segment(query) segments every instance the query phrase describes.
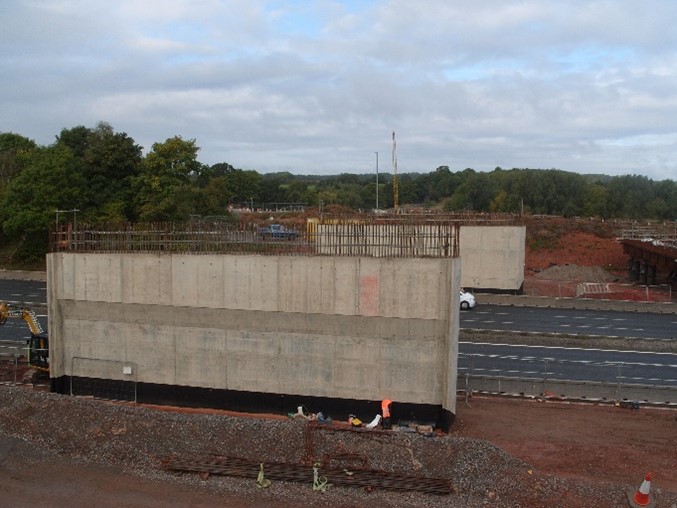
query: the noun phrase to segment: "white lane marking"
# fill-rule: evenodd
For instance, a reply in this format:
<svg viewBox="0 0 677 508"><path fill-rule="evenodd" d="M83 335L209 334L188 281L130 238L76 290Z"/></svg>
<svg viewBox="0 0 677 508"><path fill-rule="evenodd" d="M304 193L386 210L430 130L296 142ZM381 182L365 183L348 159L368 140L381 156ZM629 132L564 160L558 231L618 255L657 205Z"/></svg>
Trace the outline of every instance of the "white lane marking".
<svg viewBox="0 0 677 508"><path fill-rule="evenodd" d="M514 324L514 322L510 321L502 321L501 324Z"/></svg>
<svg viewBox="0 0 677 508"><path fill-rule="evenodd" d="M642 354L651 355L660 355L675 356L677 359L677 353L644 351L624 350L614 350L595 348L562 347L560 346L545 346L522 344L489 343L491 342L481 343L459 341L459 344L479 345L510 347L516 347L538 349L567 350L578 351L594 351L601 352L624 353Z"/></svg>
<svg viewBox="0 0 677 508"><path fill-rule="evenodd" d="M627 321L627 319L625 318L614 318L613 321Z"/></svg>

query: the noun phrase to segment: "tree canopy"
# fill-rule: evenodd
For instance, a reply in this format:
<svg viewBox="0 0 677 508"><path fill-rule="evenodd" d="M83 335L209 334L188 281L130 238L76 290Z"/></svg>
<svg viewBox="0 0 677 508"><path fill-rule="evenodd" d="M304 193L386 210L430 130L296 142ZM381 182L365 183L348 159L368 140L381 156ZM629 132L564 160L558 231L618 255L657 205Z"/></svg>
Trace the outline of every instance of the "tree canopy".
<svg viewBox="0 0 677 508"><path fill-rule="evenodd" d="M77 209L82 220L95 222L148 221L183 221L196 216L230 216L234 208L275 209L279 206L294 204L310 207L337 205L358 210L369 210L376 207L377 182L374 175L344 173L327 176L268 173L239 169L224 161L210 166L199 162L199 147L196 140L175 136L153 144L144 157L142 148L126 133L115 131L111 125L101 122L93 128L82 126L62 129L51 146L39 146L31 139L15 133L0 133L0 236L17 245L16 256L27 258L39 257L46 252L48 228L54 223L56 210ZM673 180L655 181L640 175L609 176L603 175L584 175L555 169L499 168L489 172L479 172L471 168L455 171L444 164L429 172L399 174L399 206L412 205L458 211L546 214L608 218L675 220L677 216L677 186ZM393 207L393 176L382 172L378 180L378 206L382 209Z"/></svg>

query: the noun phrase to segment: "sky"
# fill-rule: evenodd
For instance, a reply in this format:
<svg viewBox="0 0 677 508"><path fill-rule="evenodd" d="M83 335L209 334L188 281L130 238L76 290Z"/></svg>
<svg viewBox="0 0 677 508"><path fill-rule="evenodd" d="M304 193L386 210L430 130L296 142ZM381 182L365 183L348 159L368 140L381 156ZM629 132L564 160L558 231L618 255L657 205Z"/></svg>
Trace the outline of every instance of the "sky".
<svg viewBox="0 0 677 508"><path fill-rule="evenodd" d="M672 0L479 0L276 0L0 0L0 132L14 132L49 146L62 129L105 122L134 139L147 153L154 143L176 136L197 141L200 162L211 165L220 162L264 173L283 171L300 174L393 172L393 131L396 137L397 171L428 173L443 165L456 172L466 168L489 172L497 167L551 169L607 175L638 174L657 180L677 179L677 4Z"/></svg>

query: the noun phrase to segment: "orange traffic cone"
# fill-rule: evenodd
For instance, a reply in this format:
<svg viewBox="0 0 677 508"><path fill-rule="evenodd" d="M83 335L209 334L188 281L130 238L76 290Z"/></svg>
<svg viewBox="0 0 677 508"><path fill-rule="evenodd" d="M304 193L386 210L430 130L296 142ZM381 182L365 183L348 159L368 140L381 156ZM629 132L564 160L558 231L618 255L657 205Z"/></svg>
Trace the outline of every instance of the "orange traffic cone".
<svg viewBox="0 0 677 508"><path fill-rule="evenodd" d="M628 499L631 507L641 507L654 506L653 500L650 494L651 474L652 473L648 473L645 478L638 490L632 495L630 492L628 495Z"/></svg>

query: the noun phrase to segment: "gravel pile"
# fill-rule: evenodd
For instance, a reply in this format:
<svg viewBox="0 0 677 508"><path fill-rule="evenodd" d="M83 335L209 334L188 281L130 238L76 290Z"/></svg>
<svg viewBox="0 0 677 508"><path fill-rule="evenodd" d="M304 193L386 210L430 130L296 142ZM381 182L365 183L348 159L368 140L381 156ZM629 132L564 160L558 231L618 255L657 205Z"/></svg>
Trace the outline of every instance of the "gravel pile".
<svg viewBox="0 0 677 508"><path fill-rule="evenodd" d="M594 283L616 282L619 278L611 274L603 268L599 266L580 266L573 264L567 264L565 265L557 265L551 266L538 272L536 277L549 280L572 281L580 281Z"/></svg>
<svg viewBox="0 0 677 508"><path fill-rule="evenodd" d="M34 449L61 456L78 463L90 463L115 467L129 474L175 484L196 485L208 492L244 495L265 505L266 499L298 505L298 500L303 499L303 506L365 506L373 504L388 507L458 507L579 506L583 499L590 506L626 506L619 486L599 487L540 474L527 464L506 454L488 442L447 435L426 436L415 433L311 430L313 460L321 459L326 454L360 454L367 457L369 468L410 475L449 479L455 491L450 495L442 496L419 493L332 487L323 493L313 493L310 484L275 482L267 489L255 489L255 478L248 479L211 476L206 480L197 474L167 472L161 466L161 459L170 455L218 455L272 462L303 463L307 455L306 421L169 411L33 391L22 387L0 386L0 436L22 439Z"/></svg>

